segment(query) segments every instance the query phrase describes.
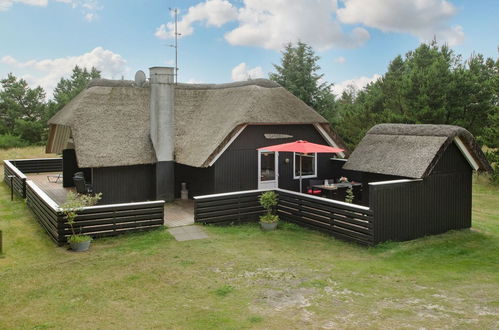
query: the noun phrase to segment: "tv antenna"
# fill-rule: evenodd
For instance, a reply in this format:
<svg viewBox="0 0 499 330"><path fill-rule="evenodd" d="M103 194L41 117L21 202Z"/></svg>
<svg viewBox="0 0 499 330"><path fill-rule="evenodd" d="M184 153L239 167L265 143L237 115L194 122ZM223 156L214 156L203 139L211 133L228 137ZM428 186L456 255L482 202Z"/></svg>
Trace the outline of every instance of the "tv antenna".
<svg viewBox="0 0 499 330"><path fill-rule="evenodd" d="M172 12L173 10L174 16L174 44L169 46L175 48L175 84L177 84L178 78L178 38L181 34L182 33L178 33L177 27L178 17L178 8L169 8L170 12Z"/></svg>

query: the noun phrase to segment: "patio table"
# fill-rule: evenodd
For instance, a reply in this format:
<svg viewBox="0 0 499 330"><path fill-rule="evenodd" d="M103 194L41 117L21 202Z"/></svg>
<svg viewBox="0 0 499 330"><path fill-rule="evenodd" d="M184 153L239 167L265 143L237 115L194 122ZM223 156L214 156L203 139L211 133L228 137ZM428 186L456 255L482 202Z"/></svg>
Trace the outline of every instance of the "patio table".
<svg viewBox="0 0 499 330"><path fill-rule="evenodd" d="M335 199L335 195L338 195L337 192L340 189L346 189L357 186L361 186L363 184L356 182L346 182L344 183L338 183L327 185L313 185L313 188L315 188L323 190L323 191L327 191L327 197L331 199Z"/></svg>

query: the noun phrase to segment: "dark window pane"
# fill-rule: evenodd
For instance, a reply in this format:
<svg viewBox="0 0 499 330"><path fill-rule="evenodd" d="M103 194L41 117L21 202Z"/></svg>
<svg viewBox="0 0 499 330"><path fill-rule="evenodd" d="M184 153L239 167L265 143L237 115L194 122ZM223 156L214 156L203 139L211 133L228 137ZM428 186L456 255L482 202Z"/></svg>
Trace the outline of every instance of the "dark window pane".
<svg viewBox="0 0 499 330"><path fill-rule="evenodd" d="M275 153L273 152L262 152L261 155L261 181L265 181L274 180L275 178Z"/></svg>
<svg viewBox="0 0 499 330"><path fill-rule="evenodd" d="M315 170L315 154L306 154L302 155L302 165L301 163L302 171L302 176L316 175ZM300 154L296 152L295 157L295 176L300 176Z"/></svg>

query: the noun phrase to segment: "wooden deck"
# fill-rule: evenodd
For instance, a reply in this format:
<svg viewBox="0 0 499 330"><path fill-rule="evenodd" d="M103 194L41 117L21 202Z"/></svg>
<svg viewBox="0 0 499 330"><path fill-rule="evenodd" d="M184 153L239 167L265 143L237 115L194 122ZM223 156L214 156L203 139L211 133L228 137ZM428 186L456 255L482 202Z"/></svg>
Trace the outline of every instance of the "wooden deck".
<svg viewBox="0 0 499 330"><path fill-rule="evenodd" d="M32 173L26 174L28 180L31 180L51 198L59 205L63 204L66 200L67 193L70 191L76 192L74 188L64 188L62 185L62 178L56 182L49 182L48 177L50 175L58 175L60 172L48 172L44 173ZM55 180L51 178L51 181Z"/></svg>
<svg viewBox="0 0 499 330"><path fill-rule="evenodd" d="M171 203L165 203L165 207L164 224L170 228L190 225L194 224L194 211L193 213L194 206L192 200L185 201L177 200ZM52 199L53 199L56 204L61 205L66 201L66 197L69 191L76 192L74 188L64 188L62 185L62 178L57 182L50 182L47 176L54 176L59 174L59 172L46 172L44 173L30 173L26 174L27 180L31 180ZM55 178L51 178L51 181L55 181Z"/></svg>

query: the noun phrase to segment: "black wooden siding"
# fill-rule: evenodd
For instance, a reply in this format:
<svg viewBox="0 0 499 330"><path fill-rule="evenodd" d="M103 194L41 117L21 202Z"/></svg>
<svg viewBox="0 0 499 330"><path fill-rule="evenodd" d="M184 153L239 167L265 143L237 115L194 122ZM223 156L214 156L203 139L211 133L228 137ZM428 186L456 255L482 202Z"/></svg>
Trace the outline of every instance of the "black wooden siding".
<svg viewBox="0 0 499 330"><path fill-rule="evenodd" d="M256 149L261 147L278 144L292 142L298 140L306 140L310 142L327 145L327 143L313 125L249 125L244 130L233 142L214 164L214 193L220 193L234 191L258 189L258 153ZM299 188L299 179L293 179L293 154L280 152L279 155L279 188L297 191ZM318 154L318 178L332 178L337 176L332 170L330 157L331 159L334 154ZM292 138L280 139L268 139L263 135L267 133L276 134L287 134L292 136ZM303 187L307 187L309 179L303 179ZM285 162L286 158L289 159L289 164Z"/></svg>
<svg viewBox="0 0 499 330"><path fill-rule="evenodd" d="M62 173L63 171L63 187L74 187L73 175L77 172L83 171L86 182L92 182L91 172L91 168L79 168L77 162L77 157L74 149L65 149L62 154L63 158Z"/></svg>
<svg viewBox="0 0 499 330"><path fill-rule="evenodd" d="M174 171L175 181L175 194L176 198L180 198L181 183L186 181L187 185L187 189L189 190L189 197L193 198L192 197L196 195L201 195L212 194L214 190L214 173L214 167L202 168L198 168L184 165L176 163Z"/></svg>
<svg viewBox="0 0 499 330"><path fill-rule="evenodd" d="M100 205L104 204L125 203L151 200L155 200L155 191L154 168L153 164L141 165L112 167L94 168L92 172L92 184L96 193L101 192L103 197L99 202Z"/></svg>
<svg viewBox="0 0 499 330"><path fill-rule="evenodd" d="M298 140L306 140L310 142L328 145L313 125L305 124L295 125L249 125L244 130L232 143L210 168L198 168L177 164L175 168L176 187L175 192L176 196L180 197L180 182L186 182L188 187L190 197L201 195L247 190L253 190L258 188L258 155L257 148L272 145L291 142ZM293 153L281 153L279 155L279 188L299 191L299 179L293 179ZM336 171L337 167L331 167L333 154L318 154L318 179L329 179L341 177ZM283 139L265 139L265 133L276 134L287 134L294 137ZM303 179L303 188L307 187L309 179ZM285 163L286 158L290 159L289 163Z"/></svg>
<svg viewBox="0 0 499 330"><path fill-rule="evenodd" d="M442 233L452 229L462 229L471 227L472 173L470 166L456 146L452 144L444 154L430 175L422 180L384 185L370 185L370 207L375 215L375 231L376 243L389 240L398 241L408 240L427 235Z"/></svg>

